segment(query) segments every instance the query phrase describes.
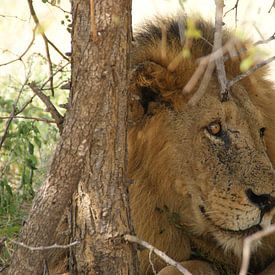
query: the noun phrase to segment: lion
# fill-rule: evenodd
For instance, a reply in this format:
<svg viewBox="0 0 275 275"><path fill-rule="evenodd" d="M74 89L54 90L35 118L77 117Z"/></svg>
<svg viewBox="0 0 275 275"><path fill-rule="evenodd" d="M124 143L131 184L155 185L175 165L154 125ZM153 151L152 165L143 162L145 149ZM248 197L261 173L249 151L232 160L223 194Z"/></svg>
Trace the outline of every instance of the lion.
<svg viewBox="0 0 275 275"><path fill-rule="evenodd" d="M216 73L213 74L204 94L195 104L189 104L199 85L198 82L191 93L182 92L198 65L198 59L211 53L214 36L214 26L200 18L196 24L201 33L201 37L192 41L190 49L190 56L181 58L173 70L169 69L169 65L176 60L184 46L184 35L180 23L186 26L186 18L177 17L169 19L158 19L143 26L135 35L132 56L132 74L130 88L128 143L129 165L129 176L133 182L129 188L131 212L136 235L164 252L170 257L179 262L194 274L236 274L240 267L244 238L274 223L275 189L275 175L273 166L275 162L275 92L273 84L266 79L267 69L262 68L232 86L229 93L229 100L220 100L220 87ZM253 275L262 272L275 258L275 237L271 235L253 244L250 271ZM139 253L142 274L178 274L175 268L168 266L160 259L151 255L150 260L148 251L142 249ZM229 80L239 75L241 58L236 57L225 62L226 75ZM234 37L230 32L224 31L224 43ZM275 269L271 269L264 274L275 274Z"/></svg>

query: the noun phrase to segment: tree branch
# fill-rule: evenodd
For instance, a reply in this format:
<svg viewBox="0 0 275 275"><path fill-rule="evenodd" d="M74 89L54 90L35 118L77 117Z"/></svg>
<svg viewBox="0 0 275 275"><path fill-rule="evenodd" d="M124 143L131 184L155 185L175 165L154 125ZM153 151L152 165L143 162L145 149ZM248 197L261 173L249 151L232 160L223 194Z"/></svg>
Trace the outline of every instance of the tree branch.
<svg viewBox="0 0 275 275"><path fill-rule="evenodd" d="M50 80L52 76L53 78L57 73L62 72L63 69L70 64L72 63L69 62L67 63L62 66L57 70L52 74L54 75L52 75L42 84L41 89L41 90L44 89L44 88Z"/></svg>
<svg viewBox="0 0 275 275"><path fill-rule="evenodd" d="M224 64L225 57L223 57L224 52L226 49L230 53L229 49L232 48L229 41L226 45L222 46L222 28L223 8L224 4L222 0L215 0L216 4L215 29L213 50L211 54L207 56L200 59L200 63L197 69L189 81L183 89L183 93L187 93L191 91L202 74L205 73L198 89L193 96L187 103L192 106L195 105L204 94L213 73L216 64L218 78L221 88L221 93L220 91L222 101L228 100L229 94Z"/></svg>
<svg viewBox="0 0 275 275"><path fill-rule="evenodd" d="M15 59L12 60L5 63L0 64L0 66L3 66L8 65L17 61L21 61L24 56L30 49L34 42L35 38L35 34L37 27L35 27L33 31L33 34L32 38L25 51Z"/></svg>
<svg viewBox="0 0 275 275"><path fill-rule="evenodd" d="M18 103L24 88L26 85L28 81L28 79L26 79L24 84L23 84L15 101L13 105L13 108L8 119L6 123L6 126L3 134L1 138L0 139L0 151L6 138L12 121L16 115L20 113L26 108L26 104L18 111L16 110L17 106Z"/></svg>
<svg viewBox="0 0 275 275"><path fill-rule="evenodd" d="M250 68L250 69L234 78L235 79L230 80L227 84L228 88L229 88L235 84L237 82L250 75L259 69L275 60L275 56L269 58L268 59L261 62Z"/></svg>
<svg viewBox="0 0 275 275"><path fill-rule="evenodd" d="M65 59L68 61L70 61L47 37L42 27L34 9L33 4L33 0L28 0L29 8L31 15L36 25L36 27L39 31L41 34L44 41L48 63L50 76L50 88L51 86L52 95L54 95L53 78L53 66L52 62L49 48L49 44Z"/></svg>
<svg viewBox="0 0 275 275"><path fill-rule="evenodd" d="M195 93L192 97L188 102L188 105L193 106L197 103L204 94L206 90L208 84L210 80L213 73L215 67L215 63L213 62L209 62L207 66L201 82L199 87Z"/></svg>
<svg viewBox="0 0 275 275"><path fill-rule="evenodd" d="M275 31L268 39L260 40L253 44L255 46L268 43L273 40L275 39Z"/></svg>
<svg viewBox="0 0 275 275"><path fill-rule="evenodd" d="M31 120L44 122L49 123L56 123L56 121L47 119L45 118L41 118L26 116L16 116L16 115L12 118L15 119L22 119ZM8 116L0 116L1 121L2 120L11 118Z"/></svg>
<svg viewBox="0 0 275 275"><path fill-rule="evenodd" d="M40 98L42 102L46 105L47 109L53 118L56 124L62 134L64 117L60 114L52 103L49 99L49 97L44 94L37 86L36 83L33 82L29 84L28 85L36 95Z"/></svg>
<svg viewBox="0 0 275 275"><path fill-rule="evenodd" d="M237 27L237 23L238 19L237 20L238 16L238 8L239 0L237 0L235 4L231 9L226 12L225 11L224 17L230 12L233 10L235 10L235 29Z"/></svg>
<svg viewBox="0 0 275 275"><path fill-rule="evenodd" d="M268 12L269 14L271 11L273 7L274 9L275 5L275 0L274 0Z"/></svg>
<svg viewBox="0 0 275 275"><path fill-rule="evenodd" d="M164 261L168 264L176 268L177 270L183 274L188 275L192 275L190 272L179 263L175 261L168 256L163 252L153 246L147 242L143 240L141 240L135 236L129 235L128 234L124 236L124 239L129 242L136 243L140 245L145 248L149 249L150 253L154 253L158 256Z"/></svg>
<svg viewBox="0 0 275 275"><path fill-rule="evenodd" d="M226 54L229 50L229 49L234 48L234 40L230 40L221 48L215 51L210 54L205 56L198 59L198 66L197 68L188 82L184 87L183 89L183 93L188 93L192 91L194 87L197 83L202 75L206 70L208 64L213 62L222 55ZM228 60L231 55L227 54L229 55L227 55L223 57L223 61L224 61ZM234 54L235 57L238 54Z"/></svg>
<svg viewBox="0 0 275 275"><path fill-rule="evenodd" d="M251 251L251 244L255 241L259 240L262 238L275 232L275 224L274 224L265 229L255 233L253 235L249 236L244 239L243 252L243 257L240 271L239 275L246 275L248 270L249 263Z"/></svg>
<svg viewBox="0 0 275 275"><path fill-rule="evenodd" d="M39 246L35 247L27 245L21 242L18 242L14 240L10 239L9 241L15 244L30 250L33 251L41 251L55 249L66 249L77 245L81 243L79 241L75 241L69 244L65 245L54 244L49 246Z"/></svg>
<svg viewBox="0 0 275 275"><path fill-rule="evenodd" d="M214 40L213 51L217 51L217 50L222 48L222 29L223 21L222 23L223 15L223 10L224 4L223 0L215 0L216 7L215 24L215 29ZM220 84L221 90L221 100L224 101L228 100L229 95L229 91L228 91L226 74L224 64L223 57L221 53L220 55L215 61L216 66L217 70L218 79Z"/></svg>

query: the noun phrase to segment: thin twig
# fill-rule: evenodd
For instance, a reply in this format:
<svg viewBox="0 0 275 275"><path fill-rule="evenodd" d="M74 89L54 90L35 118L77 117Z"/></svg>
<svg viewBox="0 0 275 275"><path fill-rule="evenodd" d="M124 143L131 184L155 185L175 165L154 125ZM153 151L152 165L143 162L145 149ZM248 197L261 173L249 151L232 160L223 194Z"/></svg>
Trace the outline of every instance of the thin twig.
<svg viewBox="0 0 275 275"><path fill-rule="evenodd" d="M211 78L215 67L215 63L214 62L210 62L207 67L201 82L199 87L195 93L192 97L188 102L188 105L192 106L196 105L199 100L201 99L205 92L208 84Z"/></svg>
<svg viewBox="0 0 275 275"><path fill-rule="evenodd" d="M222 48L222 27L223 23L222 21L223 17L223 13L224 1L222 0L215 0L216 7L215 24L215 30L214 39L213 52L218 50ZM215 61L216 66L217 70L217 74L219 82L221 89L221 100L224 101L228 100L229 93L227 85L227 80L226 75L223 58L222 54L220 54L220 55Z"/></svg>
<svg viewBox="0 0 275 275"><path fill-rule="evenodd" d="M27 47L22 54L20 54L17 58L12 60L5 63L0 64L0 66L4 66L8 65L17 61L21 61L22 59L25 55L30 49L33 44L35 39L35 35L37 26L36 26L33 31L32 39L31 40Z"/></svg>
<svg viewBox="0 0 275 275"><path fill-rule="evenodd" d="M52 47L52 49L53 47L58 54L59 52L59 54L61 57L69 62L70 62L70 59L60 51L54 43L46 37L47 41Z"/></svg>
<svg viewBox="0 0 275 275"><path fill-rule="evenodd" d="M33 83L29 83L28 85L32 90L41 100L46 106L47 108L47 110L51 115L60 131L61 133L63 129L63 124L64 118L57 110L53 104L50 100L48 96L47 96L37 87L36 83L32 82Z"/></svg>
<svg viewBox="0 0 275 275"><path fill-rule="evenodd" d="M183 274L188 275L192 275L190 272L179 263L175 261L168 256L163 252L153 246L147 242L142 240L141 240L135 236L129 235L128 234L124 236L125 240L134 243L136 243L148 249L154 253L158 256L164 261L168 264L174 267Z"/></svg>
<svg viewBox="0 0 275 275"><path fill-rule="evenodd" d="M229 81L227 85L228 87L229 88L237 82L248 76L259 69L268 64L274 61L275 60L275 56L273 56L263 61L258 63L245 72L239 75L233 79Z"/></svg>
<svg viewBox="0 0 275 275"><path fill-rule="evenodd" d="M51 2L48 2L50 5L60 10L64 13L71 14L71 12L64 9L58 5L55 4Z"/></svg>
<svg viewBox="0 0 275 275"><path fill-rule="evenodd" d="M275 0L274 0L268 12L269 14L271 11L273 7L274 9L275 5Z"/></svg>
<svg viewBox="0 0 275 275"><path fill-rule="evenodd" d="M222 55L227 53L225 52L229 51L229 49L234 47L234 40L230 40L221 48L216 51L215 51L210 54L205 56L198 59L199 64L197 68L190 79L189 79L188 83L184 86L183 90L183 94L191 92L206 69L208 64L209 63L213 62ZM229 60L229 54L228 56L224 56L223 59L224 63L228 58ZM237 56L237 54L236 54L232 56Z"/></svg>
<svg viewBox="0 0 275 275"><path fill-rule="evenodd" d="M275 39L275 32L267 39L260 40L253 44L255 46L268 43L273 40Z"/></svg>
<svg viewBox="0 0 275 275"><path fill-rule="evenodd" d="M217 70L218 78L221 88L221 100L223 101L228 99L228 91L227 82L224 65L224 59L223 54L224 48L229 48L229 43L227 47L222 47L222 29L223 1L219 0L215 0L216 4L215 30L214 39L214 43L211 55L204 57L205 59L201 61L201 67L197 68L195 73L185 87L184 86L183 92L190 92L193 88L197 82L202 73L205 71L203 78L198 89L190 100L189 99L188 105L194 106L200 99L204 94L213 72L216 64ZM215 61L215 63L210 61ZM208 64L206 68L207 61Z"/></svg>
<svg viewBox="0 0 275 275"><path fill-rule="evenodd" d="M46 118L42 118L27 116L14 116L13 119L22 119L31 120L44 122L49 123L57 123L53 120L47 119ZM8 116L0 116L0 120L3 120L11 118Z"/></svg>
<svg viewBox="0 0 275 275"><path fill-rule="evenodd" d="M16 110L17 106L18 103L24 88L26 85L28 81L28 79L26 79L24 84L22 86L15 101L13 105L13 108L11 112L8 120L7 120L4 132L1 138L0 139L0 151L6 138L8 134L9 128L11 124L11 123L14 118L18 113L22 112L22 109L18 111ZM24 107L25 109L25 106Z"/></svg>
<svg viewBox="0 0 275 275"><path fill-rule="evenodd" d="M149 262L152 269L154 275L157 275L157 273L155 269L154 264L152 260L152 255L153 251L154 250L150 249L149 254Z"/></svg>
<svg viewBox="0 0 275 275"><path fill-rule="evenodd" d="M50 75L53 75L53 66L50 54L48 40L44 32L37 16L33 6L33 0L28 0L29 8L31 15L37 27L37 28L41 34L44 41L46 51L46 55L48 60L49 71ZM52 95L54 95L53 82L53 78L51 78L50 81L50 85L52 93Z"/></svg>
<svg viewBox="0 0 275 275"><path fill-rule="evenodd" d="M224 17L230 12L233 10L235 10L235 29L237 27L237 23L238 19L237 20L238 14L238 8L239 0L237 0L235 4L231 9L226 12L225 11Z"/></svg>
<svg viewBox="0 0 275 275"><path fill-rule="evenodd" d="M47 58L48 62L50 77L50 85L52 93L52 95L54 95L53 78L53 64L51 58L49 46L50 44L54 49L54 50L62 56L65 60L70 61L52 42L48 39L41 25L37 15L34 9L33 4L33 0L28 0L29 8L31 15L35 23L37 28L41 34L44 41L46 53Z"/></svg>
<svg viewBox="0 0 275 275"><path fill-rule="evenodd" d="M23 22L27 22L28 21L17 16L11 15L0 14L0 17L12 19L17 19Z"/></svg>
<svg viewBox="0 0 275 275"><path fill-rule="evenodd" d="M263 35L261 31L258 27L254 21L252 24L252 25L255 29L258 34L261 38L263 40L264 39Z"/></svg>
<svg viewBox="0 0 275 275"><path fill-rule="evenodd" d="M53 73L53 75L52 75L42 84L41 89L42 91L44 88L50 80L50 79L56 75L56 74L60 72L67 66L71 64L69 61L68 63L67 63L59 68L58 70Z"/></svg>
<svg viewBox="0 0 275 275"><path fill-rule="evenodd" d="M254 241L259 240L262 238L275 232L275 224L271 225L273 226L268 227L265 229L255 233L254 234L249 236L244 239L243 251L243 255L241 267L239 275L246 275L247 273L250 259L251 251L251 245Z"/></svg>
<svg viewBox="0 0 275 275"><path fill-rule="evenodd" d="M24 244L25 243L14 241L16 240L9 239L9 241L15 244L30 250L33 251L39 251L55 249L66 249L77 245L81 243L79 241L75 241L69 244L65 245L54 244L50 246L39 246L35 247Z"/></svg>

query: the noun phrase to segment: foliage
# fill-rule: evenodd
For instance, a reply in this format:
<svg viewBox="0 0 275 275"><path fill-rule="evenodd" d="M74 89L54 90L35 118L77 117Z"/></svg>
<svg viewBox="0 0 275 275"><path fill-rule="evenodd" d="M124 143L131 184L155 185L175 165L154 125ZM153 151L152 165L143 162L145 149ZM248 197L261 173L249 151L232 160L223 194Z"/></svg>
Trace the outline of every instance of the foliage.
<svg viewBox="0 0 275 275"><path fill-rule="evenodd" d="M51 60L52 73L54 76L52 82L49 73L49 60L46 55L31 49L23 58L18 59L14 67L10 66L6 73L0 75L0 194L0 273L1 267L5 266L13 250L13 244L8 239L15 238L26 218L33 198L36 191L45 179L52 154L59 137L59 132L52 118L45 105L31 89L29 83L34 82L55 106L60 114L64 116L65 110L58 106L67 102L68 94L67 90L63 90L61 86L67 83L70 76L70 63L62 58L57 61ZM71 18L70 14L64 11L64 24L68 30ZM56 5L55 1L42 1L47 5ZM38 37L42 35L43 29L34 34ZM64 35L69 35L65 29L64 30ZM54 97L52 94L52 89L54 89Z"/></svg>
<svg viewBox="0 0 275 275"><path fill-rule="evenodd" d="M41 185L46 175L47 166L55 144L58 138L58 131L55 125L51 125L41 122L29 120L13 119L7 135L0 152L0 238L10 238L17 234L26 216L36 189ZM34 104L30 104L22 114L22 116L26 116L31 115L39 118L50 118L39 105L35 100ZM1 116L8 116L13 108L14 100L14 95L11 91L9 98L0 97ZM0 266L4 264L9 257L12 249L12 245L6 242L0 253ZM1 138L6 127L6 120L0 120L0 136Z"/></svg>

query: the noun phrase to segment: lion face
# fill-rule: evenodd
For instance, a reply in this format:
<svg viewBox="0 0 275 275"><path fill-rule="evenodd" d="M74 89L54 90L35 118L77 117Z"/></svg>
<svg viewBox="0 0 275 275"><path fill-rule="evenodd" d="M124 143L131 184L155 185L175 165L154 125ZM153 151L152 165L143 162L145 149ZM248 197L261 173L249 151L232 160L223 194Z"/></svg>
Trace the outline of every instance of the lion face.
<svg viewBox="0 0 275 275"><path fill-rule="evenodd" d="M192 233L198 236L209 235L221 246L226 250L231 250L240 258L244 237L270 225L274 214L273 208L275 204L275 173L267 153L267 148L265 142L265 132L268 132L262 115L250 99L245 89L241 86L236 86L232 91L230 101L220 102L218 94L218 84L213 81L209 86L208 91L196 106L181 104L176 109L172 107L157 107L152 103L148 103L147 110L150 114L140 127L130 129L130 136L134 133L136 137L129 140L129 150L130 158L140 156L134 162L132 178L134 178L141 174L150 175L150 181L157 185L160 198L164 205L169 204L169 193L173 195L173 190L180 195L182 201L190 201L188 209L183 208L181 214ZM256 243L255 248L261 243ZM138 152L142 152L142 157Z"/></svg>
<svg viewBox="0 0 275 275"><path fill-rule="evenodd" d="M226 249L232 249L239 257L242 250L243 238L257 231L270 225L274 213L273 208L275 204L275 174L271 162L268 157L264 134L266 127L259 111L250 100L244 88L238 87L233 91L231 100L221 103L216 95L206 95L197 106L185 108L176 114L175 123L172 127L176 129L177 143L176 157L181 164L182 180L180 186L176 186L177 192L190 195L193 215L192 228L198 235L210 234Z"/></svg>
<svg viewBox="0 0 275 275"><path fill-rule="evenodd" d="M192 93L182 94L183 89L197 69L197 59L210 53L212 49L206 41L213 41L213 27L204 22L201 23L203 40L193 41L190 58L177 61L182 48L177 22L167 21L167 44L166 55L162 55L161 29L148 25L145 32L136 35L132 58L133 71L130 85L129 128L128 142L129 158L129 175L135 182L130 189L130 197L134 223L139 236L168 252L180 260L183 256L180 251L181 233L170 227L170 221L166 222L156 209L164 207L174 213L178 213L181 218L181 223L188 232L187 236L196 236L192 239L203 241L203 246L219 247L234 253L240 259L244 237L268 226L273 222L275 199L275 175L273 167L275 163L275 113L274 106L275 98L274 87L264 79L265 70L254 73L252 77L234 85L230 93L230 100L221 103L219 93L220 88L215 75L208 83L205 95L194 105L189 104ZM230 60L225 64L227 75L231 78L239 74L240 60ZM161 237L158 232L163 232L164 227L168 228L166 237ZM168 66L177 60L176 69L171 71ZM254 244L254 249L260 246L259 242Z"/></svg>

